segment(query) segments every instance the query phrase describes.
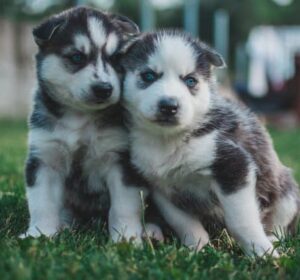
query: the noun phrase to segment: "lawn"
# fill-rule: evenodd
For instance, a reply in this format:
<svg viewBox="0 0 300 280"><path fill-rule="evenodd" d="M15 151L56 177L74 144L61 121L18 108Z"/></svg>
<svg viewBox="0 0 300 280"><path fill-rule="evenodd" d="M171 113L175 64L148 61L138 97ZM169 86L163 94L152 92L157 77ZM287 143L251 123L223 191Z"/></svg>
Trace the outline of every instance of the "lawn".
<svg viewBox="0 0 300 280"><path fill-rule="evenodd" d="M277 244L282 251L282 256L278 259L254 259L246 257L239 248L225 233L218 239L197 254L182 247L175 240L171 240L164 244L157 244L153 251L148 243L142 248L136 248L130 244L113 244L108 240L107 233L99 227L95 227L77 232L71 232L65 231L55 238L51 239L44 238L20 240L16 237L25 230L28 220L28 214L24 191L23 166L26 153L26 136L27 130L25 122L0 121L0 279L163 279L300 279L300 231L296 238L285 240ZM297 180L300 182L300 129L291 131L281 131L271 130L275 146L283 162L294 169Z"/></svg>

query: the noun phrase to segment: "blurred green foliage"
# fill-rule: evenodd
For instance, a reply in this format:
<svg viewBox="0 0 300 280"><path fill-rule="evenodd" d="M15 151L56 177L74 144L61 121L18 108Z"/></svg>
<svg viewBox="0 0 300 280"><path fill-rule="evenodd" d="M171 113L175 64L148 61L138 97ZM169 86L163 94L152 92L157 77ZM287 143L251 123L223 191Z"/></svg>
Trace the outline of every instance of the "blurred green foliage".
<svg viewBox="0 0 300 280"><path fill-rule="evenodd" d="M214 14L217 9L223 9L229 12L230 18L230 53L233 54L234 49L237 44L245 41L252 27L258 25L300 25L300 19L299 15L300 7L300 0L293 0L291 5L281 6L277 4L272 0L201 0L200 11L200 39L213 44L213 26ZM33 0L1 0L0 12L0 16L10 17L14 20L39 20L44 17L80 3L84 3L96 6L97 0L83 0L79 1L73 0L44 0L48 7L44 10L36 13L32 9L28 8ZM170 27L181 28L183 24L183 8L180 6L175 6L168 9L158 10L156 12L157 27L162 28ZM138 23L140 23L139 0L115 0L113 5L110 11L121 13L131 18Z"/></svg>
<svg viewBox="0 0 300 280"><path fill-rule="evenodd" d="M204 26L210 21L215 10L221 8L227 10L231 17L231 23L243 33L247 33L252 26L264 24L281 25L300 24L300 19L299 15L300 7L300 1L294 0L291 5L281 6L277 4L272 0L199 0L201 3L201 20L200 25ZM52 13L75 5L78 3L86 3L89 5L95 5L96 1L83 0L79 1L73 0L64 0L58 1L44 0L49 5L47 9L39 13L35 13L28 8L30 0L1 0L1 4L0 14L18 19L33 19L40 18ZM176 6L169 9L157 12L158 20L159 25L166 26L178 26L182 17L182 9ZM139 0L115 0L112 10L125 14L138 21L139 9Z"/></svg>

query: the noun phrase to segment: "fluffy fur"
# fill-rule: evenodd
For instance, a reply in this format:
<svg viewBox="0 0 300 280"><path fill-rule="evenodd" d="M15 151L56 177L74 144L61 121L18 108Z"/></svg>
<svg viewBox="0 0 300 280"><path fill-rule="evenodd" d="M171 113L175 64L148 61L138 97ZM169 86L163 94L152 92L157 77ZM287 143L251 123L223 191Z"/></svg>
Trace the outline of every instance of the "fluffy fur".
<svg viewBox="0 0 300 280"><path fill-rule="evenodd" d="M120 83L119 78L112 64L112 57L121 44L131 35L138 32L137 26L130 20L122 16L106 14L99 11L83 7L79 7L51 17L38 26L33 32L39 51L36 57L37 67L38 88L34 97L34 107L30 118L29 151L26 166L27 197L30 215L30 222L28 230L23 236L53 235L65 226L69 226L75 220L83 220L109 215L109 232L114 241L133 238L139 243L142 235L142 228L140 220L141 207L138 186L131 183L125 183L125 167L122 160L123 155L127 150L127 133L123 127L121 112L118 102L120 95Z"/></svg>
<svg viewBox="0 0 300 280"><path fill-rule="evenodd" d="M225 66L222 58L205 44L196 40L185 34L173 31L142 34L123 48L122 65L125 71L124 86L124 103L129 113L129 123L131 143L131 161L140 173L144 175L153 187L154 197L166 220L177 233L185 245L199 250L209 241L208 228L212 229L226 227L248 254L256 254L260 256L266 253L277 255L270 240L271 233L280 229L286 232L292 232L299 214L299 198L298 187L293 178L289 169L281 164L272 145L271 139L254 114L244 107L224 98L216 92L215 80L212 68Z"/></svg>

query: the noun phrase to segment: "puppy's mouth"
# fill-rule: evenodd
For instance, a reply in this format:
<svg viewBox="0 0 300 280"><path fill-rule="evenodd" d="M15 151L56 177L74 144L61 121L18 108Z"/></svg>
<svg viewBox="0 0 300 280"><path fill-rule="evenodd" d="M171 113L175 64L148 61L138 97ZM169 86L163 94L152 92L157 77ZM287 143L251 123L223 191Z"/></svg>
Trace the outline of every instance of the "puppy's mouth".
<svg viewBox="0 0 300 280"><path fill-rule="evenodd" d="M166 116L160 115L156 117L153 121L154 122L161 126L175 126L179 124L178 118L174 116Z"/></svg>
<svg viewBox="0 0 300 280"><path fill-rule="evenodd" d="M91 107L96 106L103 105L111 103L112 99L111 97L107 98L100 98L92 96L91 96L87 98L86 97L85 101L88 106L93 106Z"/></svg>
<svg viewBox="0 0 300 280"><path fill-rule="evenodd" d="M90 99L86 102L90 105L98 105L107 103L111 100L109 99L103 99L93 98L91 99Z"/></svg>

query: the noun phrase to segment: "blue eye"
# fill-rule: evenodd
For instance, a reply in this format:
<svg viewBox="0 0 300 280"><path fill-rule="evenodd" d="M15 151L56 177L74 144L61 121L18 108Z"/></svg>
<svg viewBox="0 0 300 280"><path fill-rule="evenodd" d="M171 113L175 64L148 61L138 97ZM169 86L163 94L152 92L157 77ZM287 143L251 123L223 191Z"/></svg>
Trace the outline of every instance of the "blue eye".
<svg viewBox="0 0 300 280"><path fill-rule="evenodd" d="M187 77L185 78L184 79L184 83L185 83L187 87L192 88L196 86L197 82L197 80L195 78L191 77Z"/></svg>
<svg viewBox="0 0 300 280"><path fill-rule="evenodd" d="M70 60L75 64L80 64L84 62L85 58L86 57L82 54L80 53L76 53L70 56Z"/></svg>
<svg viewBox="0 0 300 280"><path fill-rule="evenodd" d="M151 71L148 71L143 73L142 72L141 76L143 80L144 81L150 83L154 82L157 78L157 74L155 72Z"/></svg>

